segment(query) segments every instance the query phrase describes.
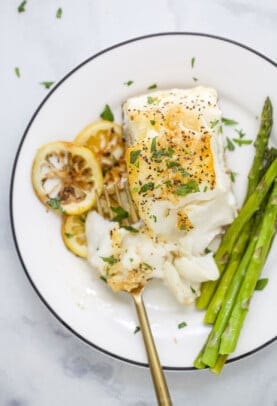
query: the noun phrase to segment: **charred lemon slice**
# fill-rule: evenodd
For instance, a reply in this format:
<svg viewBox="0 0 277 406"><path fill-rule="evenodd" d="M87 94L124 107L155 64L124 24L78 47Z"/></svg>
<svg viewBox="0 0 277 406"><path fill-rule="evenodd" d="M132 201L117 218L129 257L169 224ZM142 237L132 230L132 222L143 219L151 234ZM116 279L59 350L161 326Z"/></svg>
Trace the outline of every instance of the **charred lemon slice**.
<svg viewBox="0 0 277 406"><path fill-rule="evenodd" d="M38 151L35 157L32 169L32 181L34 189L39 199L47 206L64 214L75 215L81 214L87 211L94 205L96 197L96 192L100 195L102 191L103 183L101 168L94 155L88 148L82 147L69 142L52 142L41 147Z"/></svg>
<svg viewBox="0 0 277 406"><path fill-rule="evenodd" d="M87 245L85 231L85 221L86 215L72 216L64 216L62 227L62 236L65 246L76 255L83 258L87 258Z"/></svg>
<svg viewBox="0 0 277 406"><path fill-rule="evenodd" d="M75 138L74 143L87 147L93 152L100 163L103 171L104 183L108 190L112 185L114 183L121 184L127 176L126 173L126 166L124 157L125 149L124 140L122 136L122 131L121 126L113 122L102 120L98 120L85 127Z"/></svg>

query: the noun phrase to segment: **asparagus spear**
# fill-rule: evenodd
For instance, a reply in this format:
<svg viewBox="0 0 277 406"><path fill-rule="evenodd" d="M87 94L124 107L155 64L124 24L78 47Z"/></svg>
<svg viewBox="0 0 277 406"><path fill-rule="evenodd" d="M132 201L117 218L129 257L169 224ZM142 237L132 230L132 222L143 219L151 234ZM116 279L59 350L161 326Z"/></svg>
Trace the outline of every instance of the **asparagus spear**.
<svg viewBox="0 0 277 406"><path fill-rule="evenodd" d="M228 355L219 355L215 365L211 370L212 372L218 375L220 374L223 367L224 366L227 359Z"/></svg>
<svg viewBox="0 0 277 406"><path fill-rule="evenodd" d="M263 216L261 230L258 240L256 244L254 254L249 265L243 282L240 289L237 299L227 326L222 336L220 348L220 354L229 354L234 351L239 337L244 320L248 311L250 301L254 291L260 273L262 269L276 231L277 209L277 179L271 194Z"/></svg>
<svg viewBox="0 0 277 406"><path fill-rule="evenodd" d="M203 363L211 367L215 365L218 357L221 337L227 325L234 303L236 297L247 268L253 254L258 237L258 233L256 232L254 237L251 240L237 270L236 274L236 278L233 278L232 282L229 288L225 297L221 308L211 332L203 354L201 358Z"/></svg>
<svg viewBox="0 0 277 406"><path fill-rule="evenodd" d="M267 97L265 101L261 115L261 119L259 131L255 143L255 150L256 148L254 159L250 170L248 176L248 183L247 196L250 196L254 191L256 187L260 172L262 170L263 166L265 152L267 148L268 143L268 139L271 131L273 121L272 116L272 105L270 99Z"/></svg>
<svg viewBox="0 0 277 406"><path fill-rule="evenodd" d="M228 229L223 238L219 248L215 256L215 259L221 274L229 260L233 247L243 228L257 210L258 211L263 200L275 179L277 172L277 159L275 159L270 166L254 191L249 197L240 211L238 215ZM217 285L214 281L210 281L203 284L201 295L198 299L196 305L197 309L202 309L206 308Z"/></svg>
<svg viewBox="0 0 277 406"><path fill-rule="evenodd" d="M255 154L252 166L248 176L248 188L246 198L246 200L255 189L260 179L260 174L263 167L264 159L272 126L273 119L272 118L272 105L270 99L267 97L265 101L261 115L260 127L255 142ZM206 309L215 290L218 285L219 281L216 281L210 281L203 284L202 287L201 296L197 299L196 306L199 309ZM216 254L215 259L220 273L221 275L224 271L228 262L228 256L222 257L220 252ZM225 243L223 239L218 251L220 251L221 248ZM240 243L238 243L241 248L241 254L243 253L243 249Z"/></svg>
<svg viewBox="0 0 277 406"><path fill-rule="evenodd" d="M251 219L245 226L232 251L231 258L225 271L223 275L219 281L217 288L208 306L204 320L204 322L208 323L213 324L219 311L226 293L229 285L238 266L246 245L251 233L250 233L252 221L251 223ZM264 174L270 165L277 156L277 151L275 148L271 148L266 152L265 157L265 163L264 167L262 171L262 176ZM262 209L260 207L260 212Z"/></svg>
<svg viewBox="0 0 277 406"><path fill-rule="evenodd" d="M251 222L248 222L244 228L242 233L239 238L232 252L230 260L228 265L218 284L217 288L209 304L204 318L204 322L209 324L213 324L220 309L225 296L229 286L240 262L243 253L250 236L251 232Z"/></svg>

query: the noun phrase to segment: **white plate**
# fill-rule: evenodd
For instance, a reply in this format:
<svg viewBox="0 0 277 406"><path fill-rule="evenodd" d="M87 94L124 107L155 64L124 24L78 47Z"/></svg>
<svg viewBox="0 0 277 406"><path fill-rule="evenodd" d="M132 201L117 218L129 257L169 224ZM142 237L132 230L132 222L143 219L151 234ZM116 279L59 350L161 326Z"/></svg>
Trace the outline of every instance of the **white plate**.
<svg viewBox="0 0 277 406"><path fill-rule="evenodd" d="M264 99L269 95L275 107L275 122L277 118L277 75L276 64L258 53L238 43L202 34L171 33L148 36L128 41L105 50L87 60L62 79L48 95L33 116L22 139L15 161L11 191L11 216L15 241L22 264L32 284L40 297L57 318L87 343L118 358L141 365L147 362L140 334L132 334L137 324L135 311L127 294L113 294L108 288L89 268L85 263L66 250L60 236L60 219L51 212L47 212L34 195L30 180L32 160L38 147L53 140L72 140L78 131L88 123L98 118L106 102L116 114L117 122L121 119L120 108L122 101L131 96L146 92L149 85L157 83L159 89L176 87L185 88L195 86L193 77L198 78L197 84L212 86L218 90L223 115L237 120L249 139L255 137L258 125L257 117L261 110ZM178 369L192 369L193 361L210 329L202 324L203 313L192 308L179 305L161 284L153 281L145 290L145 300L162 364L167 368ZM264 291L255 293L237 348L231 359L237 359L262 347L276 339L277 323L275 312L277 305L277 273L273 262L277 247L275 242L262 274L269 277L269 284ZM244 146L229 154L230 167L238 173L235 190L240 203L246 186L246 176L253 154L253 146ZM187 321L187 327L179 330L176 326L182 321ZM123 84L129 79L135 82L129 87ZM195 66L191 67L191 58L195 56ZM234 128L227 128L230 135L234 134Z"/></svg>

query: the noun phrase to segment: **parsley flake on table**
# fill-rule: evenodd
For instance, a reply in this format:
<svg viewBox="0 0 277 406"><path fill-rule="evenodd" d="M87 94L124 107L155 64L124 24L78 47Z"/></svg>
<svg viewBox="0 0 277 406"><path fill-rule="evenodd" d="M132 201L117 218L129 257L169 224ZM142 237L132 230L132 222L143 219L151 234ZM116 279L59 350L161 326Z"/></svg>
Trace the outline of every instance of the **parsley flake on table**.
<svg viewBox="0 0 277 406"><path fill-rule="evenodd" d="M194 67L196 58L194 57L192 57L191 62L191 67L193 68Z"/></svg>
<svg viewBox="0 0 277 406"><path fill-rule="evenodd" d="M20 69L17 67L15 67L14 70L17 77L20 78L21 74L20 76Z"/></svg>
<svg viewBox="0 0 277 406"><path fill-rule="evenodd" d="M241 146L244 145L248 145L252 144L252 140L248 140L239 138L234 138L232 139L237 145Z"/></svg>
<svg viewBox="0 0 277 406"><path fill-rule="evenodd" d="M111 207L111 209L116 215L112 220L112 221L117 222L119 222L129 217L129 213L123 208L120 206L116 207Z"/></svg>
<svg viewBox="0 0 277 406"><path fill-rule="evenodd" d="M235 129L235 133L236 131L237 133L241 139L242 138L247 134L242 130L243 129L237 130L239 129Z"/></svg>
<svg viewBox="0 0 277 406"><path fill-rule="evenodd" d="M130 86L135 82L133 80L129 80L126 82L124 82L124 85L129 86Z"/></svg>
<svg viewBox="0 0 277 406"><path fill-rule="evenodd" d="M99 278L106 283L107 283L107 278L105 276L101 275L100 276Z"/></svg>
<svg viewBox="0 0 277 406"><path fill-rule="evenodd" d="M224 125L229 126L233 126L238 124L238 122L232 119L226 118L224 117L223 116L221 120Z"/></svg>
<svg viewBox="0 0 277 406"><path fill-rule="evenodd" d="M193 81L196 82L199 80L198 78L194 77L192 77Z"/></svg>
<svg viewBox="0 0 277 406"><path fill-rule="evenodd" d="M230 176L232 183L234 183L236 179L236 176L239 174L235 172L232 172L231 170L230 175Z"/></svg>
<svg viewBox="0 0 277 406"><path fill-rule="evenodd" d="M134 334L138 333L141 329L139 326L136 326L134 332L133 331Z"/></svg>
<svg viewBox="0 0 277 406"><path fill-rule="evenodd" d="M114 116L112 111L109 105L107 104L106 104L103 111L100 115L100 117L104 120L106 120L112 122L114 121Z"/></svg>
<svg viewBox="0 0 277 406"><path fill-rule="evenodd" d="M233 151L235 150L235 146L231 140L227 137L227 148L229 151Z"/></svg>
<svg viewBox="0 0 277 406"><path fill-rule="evenodd" d="M54 81L43 81L45 82L40 82L41 85L45 87L45 89L50 89L51 87L54 83Z"/></svg>
<svg viewBox="0 0 277 406"><path fill-rule="evenodd" d="M61 19L63 12L62 8L58 8L56 12L56 17L57 19Z"/></svg>
<svg viewBox="0 0 277 406"><path fill-rule="evenodd" d="M181 329L187 326L187 323L184 321L180 322L178 325L178 329Z"/></svg>
<svg viewBox="0 0 277 406"><path fill-rule="evenodd" d="M155 83L149 86L148 87L147 89L150 90L156 89L157 88L157 84Z"/></svg>
<svg viewBox="0 0 277 406"><path fill-rule="evenodd" d="M255 289L257 291L261 291L267 286L269 279L267 278L262 278L258 280L256 284Z"/></svg>
<svg viewBox="0 0 277 406"><path fill-rule="evenodd" d="M21 13L26 11L25 9L26 3L27 5L27 0L23 0L25 1L22 1L18 7L18 12Z"/></svg>

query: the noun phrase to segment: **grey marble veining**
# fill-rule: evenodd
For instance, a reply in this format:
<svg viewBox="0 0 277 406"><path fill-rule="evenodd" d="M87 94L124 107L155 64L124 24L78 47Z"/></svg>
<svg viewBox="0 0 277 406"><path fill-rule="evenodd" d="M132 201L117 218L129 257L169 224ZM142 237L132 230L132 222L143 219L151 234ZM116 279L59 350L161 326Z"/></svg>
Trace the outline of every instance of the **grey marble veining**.
<svg viewBox="0 0 277 406"><path fill-rule="evenodd" d="M75 65L103 48L132 37L155 32L178 30L204 32L230 37L255 48L273 59L277 59L277 3L273 0L193 0L142 0L138 3L128 0L48 0L28 0L25 13L18 14L17 10L20 0L0 0L0 101L1 143L0 154L1 207L0 250L1 256L0 291L0 406L71 406L80 405L149 406L156 405L148 370L122 363L96 351L80 341L61 325L47 310L33 290L24 274L16 254L11 235L8 208L8 192L12 164L19 141L32 114L47 92L38 82L48 80L58 80ZM219 378L206 372L194 373L166 373L175 406L189 404L196 406L208 405L239 406L277 406L277 347L276 343L253 356L228 366ZM57 20L55 15L58 6L63 8L63 19ZM21 78L17 78L13 71L15 66L20 66Z"/></svg>

